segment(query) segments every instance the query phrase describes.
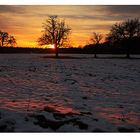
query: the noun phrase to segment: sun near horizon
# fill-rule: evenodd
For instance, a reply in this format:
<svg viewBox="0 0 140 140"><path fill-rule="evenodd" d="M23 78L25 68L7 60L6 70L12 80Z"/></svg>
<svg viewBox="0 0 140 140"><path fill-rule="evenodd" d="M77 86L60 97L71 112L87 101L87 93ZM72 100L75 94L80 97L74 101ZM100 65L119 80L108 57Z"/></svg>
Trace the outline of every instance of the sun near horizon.
<svg viewBox="0 0 140 140"><path fill-rule="evenodd" d="M37 42L37 39L41 36L43 28L42 27L42 23L46 20L48 16L52 15L56 15L61 18L65 20L65 22L72 30L70 36L69 42L70 46L75 47L82 47L87 44L90 43L90 39L92 35L93 32L97 32L103 34L105 38L106 34L108 34L111 27L114 23L118 22L123 21L129 18L138 18L140 14L140 6L116 6L106 6L80 5L66 5L64 6L60 5L54 6L56 5L49 5L51 6L45 5L25 5L27 6L21 5L0 5L0 30L7 32L11 35L15 36L15 37L17 41L17 46L15 47L20 47L43 48L48 48L48 47L53 49L54 47L53 45L39 46Z"/></svg>

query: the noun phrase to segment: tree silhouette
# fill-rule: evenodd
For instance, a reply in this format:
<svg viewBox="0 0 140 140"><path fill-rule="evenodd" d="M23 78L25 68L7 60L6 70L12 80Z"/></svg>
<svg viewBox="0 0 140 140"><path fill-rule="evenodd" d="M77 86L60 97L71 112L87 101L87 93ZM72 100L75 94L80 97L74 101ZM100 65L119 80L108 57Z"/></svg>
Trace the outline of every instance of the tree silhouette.
<svg viewBox="0 0 140 140"><path fill-rule="evenodd" d="M58 56L58 50L60 46L63 46L63 43L66 42L71 29L66 25L64 20L60 20L57 16L49 16L45 23L43 23L43 29L44 27L43 34L38 40L38 44L40 45L53 44L55 48L55 52L57 58Z"/></svg>
<svg viewBox="0 0 140 140"><path fill-rule="evenodd" d="M4 32L0 31L0 45L1 47L10 45L13 46L16 44L16 40L15 37L10 35L6 32Z"/></svg>
<svg viewBox="0 0 140 140"><path fill-rule="evenodd" d="M0 46L2 46L3 47L7 42L8 38L8 34L9 33L5 32L0 31Z"/></svg>
<svg viewBox="0 0 140 140"><path fill-rule="evenodd" d="M17 44L16 41L15 37L13 36L9 36L7 41L7 45L14 46Z"/></svg>
<svg viewBox="0 0 140 140"><path fill-rule="evenodd" d="M94 44L94 57L97 58L97 50L99 46L101 41L102 41L103 37L103 35L99 33L93 32L93 38L92 36L91 40Z"/></svg>
<svg viewBox="0 0 140 140"><path fill-rule="evenodd" d="M139 19L127 19L129 20L119 23L117 23L113 25L107 38L107 40L113 44L121 44L125 47L126 55L127 58L130 58L130 53L132 48L131 47L135 44L134 41L135 38L139 38L140 36L140 23Z"/></svg>

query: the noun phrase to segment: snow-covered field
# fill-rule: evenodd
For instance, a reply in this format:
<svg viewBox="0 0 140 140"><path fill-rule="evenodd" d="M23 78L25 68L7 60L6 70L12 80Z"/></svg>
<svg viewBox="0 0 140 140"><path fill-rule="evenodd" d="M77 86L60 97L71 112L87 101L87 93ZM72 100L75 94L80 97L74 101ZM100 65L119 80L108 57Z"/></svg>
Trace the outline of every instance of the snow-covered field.
<svg viewBox="0 0 140 140"><path fill-rule="evenodd" d="M69 54L69 56L85 57L82 59L63 59L43 58L44 54L0 54L0 132L74 132L121 132L125 131L136 132L140 132L140 59L96 59L90 57L93 55L75 55Z"/></svg>

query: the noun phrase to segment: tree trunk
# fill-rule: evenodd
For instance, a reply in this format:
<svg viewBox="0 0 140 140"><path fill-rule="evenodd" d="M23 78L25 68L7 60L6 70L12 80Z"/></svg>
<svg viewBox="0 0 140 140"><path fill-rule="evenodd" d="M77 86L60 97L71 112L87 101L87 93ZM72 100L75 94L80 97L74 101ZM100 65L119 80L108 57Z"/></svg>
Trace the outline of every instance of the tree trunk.
<svg viewBox="0 0 140 140"><path fill-rule="evenodd" d="M126 55L126 58L130 58L130 54L128 52Z"/></svg>
<svg viewBox="0 0 140 140"><path fill-rule="evenodd" d="M98 44L96 44L94 50L94 58L97 58L97 54Z"/></svg>
<svg viewBox="0 0 140 140"><path fill-rule="evenodd" d="M56 44L55 45L55 56L58 57L58 48Z"/></svg>
<svg viewBox="0 0 140 140"><path fill-rule="evenodd" d="M4 42L2 38L2 40L2 44L1 42L2 46L3 48Z"/></svg>
<svg viewBox="0 0 140 140"><path fill-rule="evenodd" d="M127 45L126 52L126 58L130 58L130 54L131 50L130 51L131 45L131 40L129 40Z"/></svg>
<svg viewBox="0 0 140 140"><path fill-rule="evenodd" d="M97 58L97 56L95 52L94 54L94 58Z"/></svg>

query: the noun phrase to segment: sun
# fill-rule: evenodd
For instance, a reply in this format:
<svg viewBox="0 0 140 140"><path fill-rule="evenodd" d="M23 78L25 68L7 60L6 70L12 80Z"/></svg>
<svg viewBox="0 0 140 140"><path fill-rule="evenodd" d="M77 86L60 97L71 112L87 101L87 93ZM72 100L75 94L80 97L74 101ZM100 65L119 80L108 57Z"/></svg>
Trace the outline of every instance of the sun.
<svg viewBox="0 0 140 140"><path fill-rule="evenodd" d="M50 44L49 47L49 48L54 49L55 49L55 48L54 44Z"/></svg>
<svg viewBox="0 0 140 140"><path fill-rule="evenodd" d="M51 49L55 49L55 45L53 44L45 44L47 45L43 45L39 48L47 49L45 48Z"/></svg>

